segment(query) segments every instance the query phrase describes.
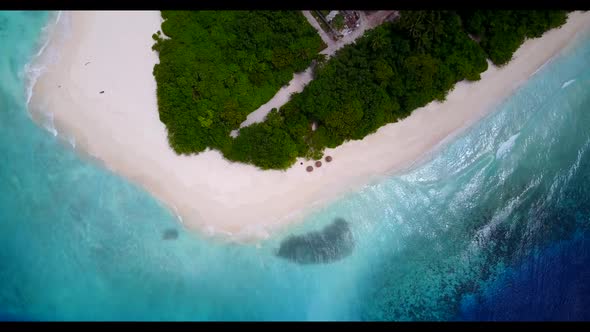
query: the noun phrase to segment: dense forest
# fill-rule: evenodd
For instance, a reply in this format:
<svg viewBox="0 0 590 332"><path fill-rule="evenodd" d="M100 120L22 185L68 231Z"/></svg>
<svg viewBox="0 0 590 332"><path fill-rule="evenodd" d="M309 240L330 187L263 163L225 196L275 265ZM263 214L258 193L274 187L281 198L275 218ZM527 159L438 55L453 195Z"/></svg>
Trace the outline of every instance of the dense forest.
<svg viewBox="0 0 590 332"><path fill-rule="evenodd" d="M526 38L538 38L546 31L560 26L566 22L566 13L563 11L541 10L534 11L530 10L515 10L511 11L491 10L477 10L475 11L465 11L460 13L464 23L465 30L469 33L480 38L480 45L485 51L492 62L497 65L503 65L510 61L514 52L516 51Z"/></svg>
<svg viewBox="0 0 590 332"><path fill-rule="evenodd" d="M177 153L194 153L203 151L208 147L226 151L231 143L230 132L246 119L247 115L271 99L278 90L292 79L293 73L305 70L325 44L299 11L162 11L162 30L152 36L156 42L153 49L159 53L160 63L154 66L154 73L157 83L157 92L160 120L167 126L169 142Z"/></svg>
<svg viewBox="0 0 590 332"><path fill-rule="evenodd" d="M186 83L176 80L174 87L156 73L161 119L168 127L171 144L180 152L199 152L206 146L220 149L229 160L253 164L263 169L285 169L292 165L297 157L320 159L325 147L335 147L348 140L361 139L386 124L395 122L407 116L415 109L435 100L442 101L457 82L463 80L480 80L480 74L487 69L487 57L497 64L505 64L526 38L539 37L545 31L563 24L567 13L554 11L402 11L399 19L392 23L386 23L368 32L354 43L341 49L327 62L319 61L314 73L315 78L301 93L293 95L290 101L278 110L273 110L264 121L241 129L238 138L230 138L227 131L241 123L233 117L243 117L254 109L244 107L255 105L252 101L248 104L240 100L254 97L237 94L243 87L237 88L235 94L218 96L219 105L231 100L236 107L217 110L211 116L217 121L207 127L183 117L192 118L200 113L187 113L181 116L172 116L165 112L180 113L193 108L215 110L199 105L202 101L191 96L190 85L184 95L175 90L187 89ZM179 38L169 34L165 20L162 31L172 39ZM194 36L188 33L183 40L193 41ZM306 58L307 64L315 55L310 51ZM306 65L301 62L301 67L290 67L299 71ZM182 140L176 139L177 133L183 133ZM198 143L185 141L197 137ZM318 126L314 132L311 128L312 122ZM162 60L162 48L156 47ZM219 82L215 82L209 89L215 89ZM157 36L159 46L164 41ZM209 26L204 22L200 21L200 26ZM268 92L271 97L277 89ZM199 138L208 134L209 139ZM220 54L208 54L213 58ZM186 66L192 66L186 58Z"/></svg>

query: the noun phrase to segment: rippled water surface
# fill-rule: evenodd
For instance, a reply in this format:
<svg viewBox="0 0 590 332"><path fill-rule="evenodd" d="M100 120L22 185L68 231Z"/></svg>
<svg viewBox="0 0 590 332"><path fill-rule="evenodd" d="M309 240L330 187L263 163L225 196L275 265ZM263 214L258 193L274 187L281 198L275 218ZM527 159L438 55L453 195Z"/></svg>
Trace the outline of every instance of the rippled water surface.
<svg viewBox="0 0 590 332"><path fill-rule="evenodd" d="M0 320L473 320L588 320L590 316L590 245L588 234L590 215L590 40L587 34L538 72L494 113L442 148L426 163L410 171L373 184L311 214L305 223L258 246L222 244L182 230L173 214L141 189L94 163L81 159L71 147L47 130L33 123L27 113L26 65L42 46L42 29L55 15L44 12L0 12L0 44L5 46L0 57L0 247Z"/></svg>

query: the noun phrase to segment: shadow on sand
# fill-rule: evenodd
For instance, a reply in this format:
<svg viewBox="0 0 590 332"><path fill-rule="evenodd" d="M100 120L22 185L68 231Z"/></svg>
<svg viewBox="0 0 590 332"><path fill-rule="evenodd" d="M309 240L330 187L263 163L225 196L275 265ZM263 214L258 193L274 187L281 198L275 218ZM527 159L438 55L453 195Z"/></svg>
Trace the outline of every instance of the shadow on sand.
<svg viewBox="0 0 590 332"><path fill-rule="evenodd" d="M354 240L348 222L338 217L333 223L327 226L322 231L311 232L301 235L291 236L282 241L280 247L277 252L277 256L301 264L324 264L340 260L348 256L352 253L354 246Z"/></svg>

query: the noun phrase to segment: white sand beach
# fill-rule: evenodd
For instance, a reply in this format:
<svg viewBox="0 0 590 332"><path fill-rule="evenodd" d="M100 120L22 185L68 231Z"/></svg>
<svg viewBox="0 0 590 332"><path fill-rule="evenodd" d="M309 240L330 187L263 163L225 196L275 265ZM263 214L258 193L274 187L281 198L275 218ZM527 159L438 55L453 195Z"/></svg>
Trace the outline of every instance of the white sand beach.
<svg viewBox="0 0 590 332"><path fill-rule="evenodd" d="M494 105L504 99L541 66L571 42L577 33L590 28L590 13L572 12L565 26L547 33L541 38L526 41L509 64L499 69L491 65L478 82L457 84L444 103L432 103L416 111L403 121L385 126L363 140L348 142L337 148L325 151L335 159L310 173L304 169L313 162L302 160L286 171L263 171L249 165L228 162L215 150L192 156L177 156L168 145L165 126L159 121L156 98L156 83L151 71L159 56L150 49L153 44L151 35L160 29L161 19L159 12L104 11L86 12L64 12L52 38L37 62L45 64L46 69L36 82L29 107L35 119L42 123L47 114L52 114L57 132L67 140L73 136L76 149L100 159L109 168L143 187L181 217L185 226L207 235L221 235L225 238L240 241L262 239L291 223L299 221L315 206L327 203L352 190L357 190L381 177L405 169L434 149L444 140L456 134L491 111Z"/></svg>

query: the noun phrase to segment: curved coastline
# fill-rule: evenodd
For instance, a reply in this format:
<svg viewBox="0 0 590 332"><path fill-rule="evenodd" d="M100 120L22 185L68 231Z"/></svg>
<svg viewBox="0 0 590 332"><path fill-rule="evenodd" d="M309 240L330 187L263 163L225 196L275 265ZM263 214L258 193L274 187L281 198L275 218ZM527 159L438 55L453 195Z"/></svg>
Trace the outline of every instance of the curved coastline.
<svg viewBox="0 0 590 332"><path fill-rule="evenodd" d="M26 105L28 106L32 97L33 89L39 77L43 74L45 67L43 61L40 61L41 56L43 55L47 47L51 43L53 33L60 21L62 15L62 11L58 11L54 13L55 17L55 20L49 19L48 23L42 30L42 34L39 41L40 45L39 49L36 54L32 57L31 61L25 66L23 73L26 83Z"/></svg>
<svg viewBox="0 0 590 332"><path fill-rule="evenodd" d="M53 136L58 137L59 133L54 124L54 115L51 110L40 105L33 105L31 108L31 102L38 79L45 73L50 65L55 64L59 57L59 46L63 43L63 39L58 39L60 37L67 36L70 32L67 22L67 18L62 20L64 12L62 11L51 12L46 24L43 28L38 44L38 50L35 54L25 66L22 73L24 77L25 85L26 106L28 110L28 115L31 119L51 133ZM70 144L75 148L75 143ZM72 141L73 137L67 140Z"/></svg>
<svg viewBox="0 0 590 332"><path fill-rule="evenodd" d="M334 156L334 162L309 174L303 168L310 163L302 160L286 171L261 171L252 166L227 162L217 151L207 151L195 156L177 156L168 146L165 126L159 121L155 93L156 84L151 71L158 58L151 48L151 34L160 28L161 18L158 12L65 12L65 17L71 18L71 35L60 44L55 37L64 35L66 27L59 23L61 14L57 17L54 30L33 61L33 66L45 66L44 70L31 82L30 111L34 114L53 114L55 135L65 136L78 151L89 154L104 162L105 166L139 184L170 208L178 217L182 225L212 236L218 235L234 241L260 240L294 222L302 220L309 212L365 185L415 166L426 160L441 146L485 116L568 45L574 42L574 35L590 29L590 13L572 13L563 27L548 32L541 38L526 41L516 53L512 61L502 68L490 66L477 83L459 82L443 103L435 102L413 112L411 116L399 122L385 126L362 140L349 142L325 153ZM51 63L47 58L47 51L58 49L61 56Z"/></svg>

